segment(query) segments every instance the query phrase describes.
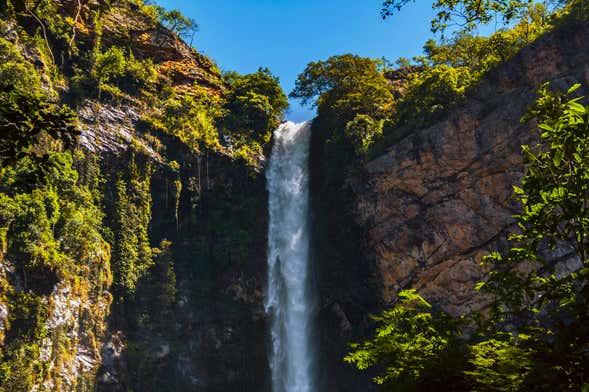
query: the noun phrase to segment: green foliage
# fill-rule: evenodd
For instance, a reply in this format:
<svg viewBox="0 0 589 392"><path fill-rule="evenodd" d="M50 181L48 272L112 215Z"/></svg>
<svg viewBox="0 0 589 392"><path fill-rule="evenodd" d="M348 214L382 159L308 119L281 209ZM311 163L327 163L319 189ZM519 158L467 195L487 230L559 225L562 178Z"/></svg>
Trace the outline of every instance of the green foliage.
<svg viewBox="0 0 589 392"><path fill-rule="evenodd" d="M457 26L469 30L473 30L479 25L489 23L499 16L503 19L504 24L524 18L527 11L532 7L536 5L533 0L523 0L519 1L507 0L437 0L433 2L433 8L438 12L431 22L432 32L445 31L446 27ZM399 11L412 0L384 0L382 8L382 14L383 18L391 17ZM558 4L566 2L564 1L557 0L548 2Z"/></svg>
<svg viewBox="0 0 589 392"><path fill-rule="evenodd" d="M588 285L589 267L587 259L589 220L589 145L586 138L589 133L589 108L581 104L582 98L570 98L579 85L572 86L566 93L552 93L547 84L540 89L540 98L523 120L536 118L541 142L535 146L522 146L527 172L520 187L514 187L516 196L522 205L522 212L515 216L520 231L509 236L510 249L502 254L494 252L484 260L493 267L487 283L481 284L480 288L496 297L493 309L493 322L500 326L515 319L519 320L519 331L531 335L536 359L534 371L542 381L557 385L563 390L574 390L582 386L588 358L589 340L589 294ZM551 257L557 249L566 249L571 253L569 257L578 260L579 265L572 271L562 271ZM531 264L536 271L529 274L523 273L525 266Z"/></svg>
<svg viewBox="0 0 589 392"><path fill-rule="evenodd" d="M143 90L143 92L155 92L158 82L158 75L156 67L153 63L153 59L149 58L142 60L137 60L131 50L125 60L125 72L123 76L124 79L120 82L122 84L122 88L132 94L135 94Z"/></svg>
<svg viewBox="0 0 589 392"><path fill-rule="evenodd" d="M175 96L167 100L161 113L156 114L148 119L155 128L161 129L165 132L175 136L195 153L199 154L207 150L217 151L220 149L219 132L216 126L214 116L218 111L218 102L202 98L206 95L206 91L200 91L201 95L192 96L186 95L178 97Z"/></svg>
<svg viewBox="0 0 589 392"><path fill-rule="evenodd" d="M423 126L436 119L439 114L444 113L464 100L466 89L473 84L473 77L469 68L465 67L453 67L442 64L410 75L407 87L407 92L398 106L397 119L400 123L410 123L415 126Z"/></svg>
<svg viewBox="0 0 589 392"><path fill-rule="evenodd" d="M41 93L40 80L39 76L31 64L25 61L19 53L16 47L7 41L0 39L0 58L2 62L0 66L0 164L11 164L27 156L30 166L36 167L37 171L31 172L34 181L42 179L50 164L48 155L39 148L34 148L42 138L49 137L62 144L64 148L69 149L75 144L78 132L75 127L75 114L66 106L51 102L47 96Z"/></svg>
<svg viewBox="0 0 589 392"><path fill-rule="evenodd" d="M456 32L454 37L443 45L438 45L435 40L431 39L425 44L424 49L425 56L424 60L426 65L433 66L446 65L452 67L467 67L472 74L478 77L500 63L508 60L522 48L532 42L539 36L551 28L551 18L546 7L539 4L527 8L520 21L510 29L500 30L488 37L477 36L465 31Z"/></svg>
<svg viewBox="0 0 589 392"><path fill-rule="evenodd" d="M533 366L533 360L529 352L517 346L514 338L509 341L494 339L490 339L471 346L470 370L464 372L467 377L471 380L473 386L472 391L500 391L511 392L520 391Z"/></svg>
<svg viewBox="0 0 589 392"><path fill-rule="evenodd" d="M385 113L390 110L393 100L388 84L381 71L379 61L348 54L340 56L333 56L325 61L313 62L308 65L304 71L297 79L294 90L289 94L293 98L300 99L305 105L317 99L314 103L318 108L319 113L329 111L346 117L346 122L352 120L354 116L350 116L351 113L363 114L375 116Z"/></svg>
<svg viewBox="0 0 589 392"><path fill-rule="evenodd" d="M578 296L573 286L583 285L589 272L587 264L587 253L589 226L589 213L587 202L589 195L589 144L586 137L589 132L589 110L579 102L583 99L569 97L580 85L575 85L566 94L552 93L545 84L536 105L524 119L537 118L541 143L535 146L522 146L527 173L520 187L515 187L515 193L523 207L523 212L515 216L520 232L510 236L512 248L505 254L494 253L486 258L487 262L506 267L492 271L490 282L482 287L498 294L510 311L518 313L526 308L550 303L557 299L559 303L559 312L587 299ZM583 265L582 269L569 275L556 274L553 263L542 258L541 248L546 246L551 250L570 244ZM524 277L512 268L524 261L541 263L547 276L533 274ZM537 304L536 297L542 293L542 300ZM503 285L501 281L509 281L513 284ZM531 301L524 301L528 296Z"/></svg>
<svg viewBox="0 0 589 392"><path fill-rule="evenodd" d="M141 289L145 295L141 296L143 302L145 302L154 320L153 325L160 328L164 331L169 328L173 328L177 290L176 285L176 276L172 251L172 242L165 240L160 243L159 248L154 249L154 263L150 270L149 277L144 285Z"/></svg>
<svg viewBox="0 0 589 392"><path fill-rule="evenodd" d="M481 80L487 72L514 56L520 49L534 41L537 37L551 28L550 20L547 9L539 4L522 9L521 21L509 30L501 30L488 37L474 36L464 31L457 32L453 39L439 46L432 38L424 46L425 56L413 59L422 66L420 70L409 75L405 93L401 99L395 117L397 124L409 124L423 127L438 119L440 115L459 104L465 99L467 91Z"/></svg>
<svg viewBox="0 0 589 392"><path fill-rule="evenodd" d="M256 73L244 75L231 72L224 75L224 79L227 84L228 88L223 97L223 107L225 114L222 123L225 128L233 132L263 144L269 141L271 134L282 119L283 113L288 108L288 100L281 88L277 77L273 76L267 68L260 68Z"/></svg>
<svg viewBox="0 0 589 392"><path fill-rule="evenodd" d="M38 359L40 352L40 343L47 333L44 325L48 315L47 305L43 303L42 298L33 294L26 293L10 294L9 302L8 336L0 356L0 391L4 392L21 391L27 391L40 381L44 370L43 364Z"/></svg>
<svg viewBox="0 0 589 392"><path fill-rule="evenodd" d="M172 31L180 35L181 37L186 38L192 35L198 31L198 26L197 22L193 19L188 18L182 14L179 10L175 9L168 11L164 10L160 8L160 21L168 28Z"/></svg>
<svg viewBox="0 0 589 392"><path fill-rule="evenodd" d="M288 106L287 98L278 84L278 80L266 69L260 69L254 74L242 75L232 72L225 75L224 80L227 88L220 97L215 95L203 87L193 86L191 95L173 94L163 102L162 110L153 112L146 120L155 128L175 136L197 154L202 155L209 151L228 151L234 158L240 158L253 165L257 164L259 156L263 155L263 148L270 140L272 131L278 126L283 117L283 112ZM227 147L221 144L221 133L224 137Z"/></svg>
<svg viewBox="0 0 589 392"><path fill-rule="evenodd" d="M376 121L368 115L359 114L351 121L346 124L345 133L346 137L351 140L357 155L366 154L373 142L381 136L383 131L384 120Z"/></svg>
<svg viewBox="0 0 589 392"><path fill-rule="evenodd" d="M90 74L97 80L98 86L98 97L101 98L101 93L105 88L108 89L111 94L116 95L116 92L109 88L108 82L114 78L122 76L125 70L125 53L122 49L115 46L112 46L103 53L99 52L96 56L93 67Z"/></svg>
<svg viewBox="0 0 589 392"><path fill-rule="evenodd" d="M124 50L116 46L111 46L105 53L98 53L95 62L93 72L100 83L108 82L111 78L121 76L125 69L125 54Z"/></svg>
<svg viewBox="0 0 589 392"><path fill-rule="evenodd" d="M46 171L50 162L47 154L39 154L33 151L33 147L40 136L47 135L60 142L67 148L71 148L76 140L77 132L74 126L75 115L69 108L50 103L43 95L31 94L5 87L0 87L0 128L2 132L0 139L0 162L5 163L10 163L27 156L41 171Z"/></svg>
<svg viewBox="0 0 589 392"><path fill-rule="evenodd" d="M88 74L78 69L76 74L73 78L74 86L78 93L84 95L91 95L93 91L97 91L99 99L103 98L102 93L107 92L110 98L124 98L129 99L130 96L139 96L146 99L152 97L157 91L159 84L157 68L151 58L140 60L136 59L132 50L126 50L117 46L112 46L102 53L99 47L101 41L97 41L97 47L93 55L92 66Z"/></svg>
<svg viewBox="0 0 589 392"><path fill-rule="evenodd" d="M163 7L156 4L150 0L134 0L130 2L141 8L142 14L145 14L155 24L160 24L177 34L182 38L192 40L194 36L199 29L198 23L193 19L187 17L178 9L167 10Z"/></svg>
<svg viewBox="0 0 589 392"><path fill-rule="evenodd" d="M545 6L538 4L531 4L518 10L518 23L508 30L500 30L489 37L474 36L466 30L458 31L451 40L444 40L442 45L431 39L424 45L424 56L416 57L412 60L400 59L396 62L401 68L394 70L390 68L392 64L386 60L374 60L351 55L334 56L324 61L310 63L298 78L294 89L290 96L301 100L303 104L317 105L319 117L314 126L327 142L326 155L334 167L334 173L354 162L353 155L360 156L362 160L385 148L416 129L427 127L464 101L469 91L480 82L487 72L514 56L520 49L534 41L538 36L552 28L555 22Z"/></svg>
<svg viewBox="0 0 589 392"><path fill-rule="evenodd" d="M382 132L383 121L392 114L395 103L390 84L384 75L381 61L348 54L331 57L324 61L310 63L298 78L290 97L299 99L305 104L311 103L318 108L318 113L323 124L324 138L331 142L335 168L341 169L341 163L349 160L352 153L363 155ZM352 146L351 151L346 146Z"/></svg>
<svg viewBox="0 0 589 392"><path fill-rule="evenodd" d="M143 167L137 164L134 157L132 157L126 178L119 178L115 183L116 194L113 221L114 240L112 265L115 293L120 296L134 295L138 280L144 276L153 263L152 249L150 245L148 228L151 220L151 194L150 189L151 167L148 163Z"/></svg>
<svg viewBox="0 0 589 392"><path fill-rule="evenodd" d="M70 153L48 152L51 170L46 173L45 183L31 183L23 179L28 179L30 169L28 156L11 165L4 165L0 171L0 231L3 235L0 259L8 261L14 267L13 276L0 285L0 298L8 307L8 322L0 358L0 391L20 391L30 390L49 376L49 370L45 362L41 360L41 349L48 341L57 341L60 331L47 329L45 323L52 310L51 302L47 297L58 283L71 287L71 294L87 299L90 291L99 309L88 309L88 337L93 336L93 331L100 331L100 324L105 312L103 306L108 307L108 299L103 297L110 284L110 248L101 235L102 214L89 188L80 181ZM49 351L53 358L58 355L59 347ZM61 364L57 363L54 371L59 372ZM78 344L67 339L63 344Z"/></svg>
<svg viewBox="0 0 589 392"><path fill-rule="evenodd" d="M28 90L34 92L40 92L40 76L32 65L24 59L15 45L0 37L0 85L5 87L12 86L18 90Z"/></svg>
<svg viewBox="0 0 589 392"><path fill-rule="evenodd" d="M353 351L344 358L346 362L354 364L358 369L363 370L380 364L385 369L373 380L378 384L395 385L398 390L413 390L417 388L430 388L434 390L448 386L452 379L456 377L456 369L449 365L458 365L464 356L460 351L461 345L457 344L457 323L450 317L442 313L438 315L433 311L431 305L413 290L399 292L399 304L390 310L384 311L381 315L372 317L378 324L374 338L361 344L351 344Z"/></svg>

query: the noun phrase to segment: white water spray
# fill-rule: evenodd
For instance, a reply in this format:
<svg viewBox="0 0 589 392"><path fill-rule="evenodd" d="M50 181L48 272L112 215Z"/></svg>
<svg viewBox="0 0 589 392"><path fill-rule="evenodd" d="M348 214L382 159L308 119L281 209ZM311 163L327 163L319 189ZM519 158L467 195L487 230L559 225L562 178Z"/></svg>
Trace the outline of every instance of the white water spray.
<svg viewBox="0 0 589 392"><path fill-rule="evenodd" d="M266 312L272 316L271 334L272 344L270 363L272 374L273 392L310 392L314 390L311 365L313 361L310 344L312 304L309 292L309 248L308 225L309 193L309 169L310 123L296 124L289 122L282 125L275 131L273 150L266 176L269 194L268 269L268 286L265 306Z"/></svg>

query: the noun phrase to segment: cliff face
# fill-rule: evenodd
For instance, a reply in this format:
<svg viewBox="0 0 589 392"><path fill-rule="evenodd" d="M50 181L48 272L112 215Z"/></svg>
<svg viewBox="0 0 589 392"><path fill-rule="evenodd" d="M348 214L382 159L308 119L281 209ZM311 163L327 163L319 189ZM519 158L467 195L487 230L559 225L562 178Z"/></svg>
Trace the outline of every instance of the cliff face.
<svg viewBox="0 0 589 392"><path fill-rule="evenodd" d="M265 390L269 378L266 354L266 322L263 307L266 256L266 193L263 173L223 153L194 154L175 137L147 131L141 117L150 109L148 102L142 101L110 104L89 100L80 105L79 116L83 123L81 141L85 148L100 155L102 168L107 175L106 196L115 192L117 176L139 154L150 163L150 193L152 201L149 242L155 247L165 240L171 241L170 258L173 262L175 297L163 323L156 304L161 288L146 279L139 281L135 298L113 305L102 350L102 365L98 373L99 389L107 391L135 389L144 391L185 390L222 391L243 388L247 390ZM150 29L134 16L117 13L106 16L103 41L114 43L132 39L136 57L147 56L153 59L160 77L179 93L191 95L195 87L206 88L214 96L224 88L211 62L164 28ZM181 164L179 173L170 172L168 165L172 160ZM132 24L125 35L121 36L120 24L128 25ZM176 181L183 185L178 190Z"/></svg>
<svg viewBox="0 0 589 392"><path fill-rule="evenodd" d="M380 298L385 302L391 301L398 290L410 287L416 288L423 296L443 306L445 310L455 315L480 309L485 303L473 290L474 283L482 278L481 259L490 249L500 249L502 240L513 225L512 215L518 211L511 197L514 185L518 184L522 176L521 145L534 143L536 139L534 124L522 124L519 120L534 101L538 86L549 80L556 88L566 89L574 83L589 84L589 27L578 24L558 29L526 48L511 61L493 72L470 96L466 105L452 113L442 122L414 133L394 146L382 156L365 165L364 177L352 179L357 197L356 209L358 222L366 229L370 257L375 266Z"/></svg>
<svg viewBox="0 0 589 392"><path fill-rule="evenodd" d="M33 380L36 390L90 390L95 386L104 391L131 390L152 391L203 390L209 391L246 390L262 391L268 389L269 371L266 356L266 320L263 308L266 256L267 198L263 173L226 151L197 154L176 137L148 128L144 117L154 109L148 97L128 95L117 99L100 99L95 96L78 100L67 82L58 87L60 99L76 109L79 118L80 148L96 167L91 170L100 172L99 191L104 214L103 235L109 238L110 246L102 240L96 245L105 251L88 260L78 260L81 271L75 283L55 277L39 290L34 289L48 315L41 326L48 333L33 361L46 365ZM105 2L60 2L59 15L75 18L76 40L80 53L89 52L96 42L92 19L101 6L101 44L104 49L113 45L130 47L136 60L150 59L157 72L158 83L176 94L218 96L225 87L214 64L167 29L151 21L131 3L117 3L105 8ZM133 295L123 297L111 287L109 265L117 262L117 232L120 228L121 180L127 189L129 211L147 216L146 241L155 261L138 281ZM1 241L0 256L0 350L12 341L16 328L7 322L14 317L5 289L26 292L33 284L22 281L12 255ZM39 50L18 38L14 25L2 25L4 38L16 44L26 59L41 71L47 67ZM85 177L85 162L76 162L81 177Z"/></svg>
<svg viewBox="0 0 589 392"><path fill-rule="evenodd" d="M62 99L76 107L80 121L80 147L95 160L101 173L105 238L117 229L120 178L129 177L128 186L145 187L147 193L130 201L134 208L146 204L148 243L157 260L139 281L133 295L122 299L110 287L110 247L97 234L95 257L79 261L79 279L70 281L53 276L35 289L47 311L45 324L48 334L35 356L47 366L36 383L37 390L92 388L97 381L99 390L182 391L263 391L269 389L267 320L263 307L266 266L267 198L263 173L224 152L196 154L177 138L148 128L144 120L152 102L134 97L107 101L92 97L75 103L66 86L62 86ZM470 96L468 102L428 129L402 131L409 135L341 183L326 183L320 135L313 134L311 158L313 261L319 298L317 309L321 389L337 391L369 390L372 386L365 374L358 374L341 362L349 341L361 339L371 330L369 315L392 303L399 289L417 288L420 294L455 315L483 308L486 302L474 292L474 284L485 275L479 264L484 253L503 246L503 237L512 227L517 206L511 199L512 187L522 176L520 144L535 142L533 126L518 121L535 98L538 85L549 80L564 88L577 81L589 86L589 26L571 24L547 35L490 74ZM157 79L175 92L194 96L202 87L213 97L225 89L214 65L168 30L151 22L132 8L114 7L104 14L101 37L104 47L125 42L137 59L151 58L157 68ZM22 280L4 240L0 244L0 348L11 339L5 285L24 292L32 285ZM89 22L98 3L64 0L61 12L76 17L76 32L81 48L93 47L93 33ZM24 56L39 68L45 67L40 52L19 42ZM6 27L5 39L18 44L15 26ZM391 75L391 79L401 81L404 75Z"/></svg>
<svg viewBox="0 0 589 392"><path fill-rule="evenodd" d="M425 129L401 131L408 136L388 149L384 154L365 164L359 172L347 177L346 183L331 192L341 199L335 212L317 196L316 219L332 231L315 246L332 249L321 251L319 281L322 303L319 316L328 347L325 351L332 372L347 380L346 385L353 385L363 378L341 363L348 341L362 339L371 323L366 316L394 303L396 292L413 287L428 300L454 315L471 312L485 307L485 299L474 291L475 284L484 277L484 269L480 264L482 257L492 250L501 250L505 245L505 235L515 227L513 217L518 207L512 197L512 186L518 184L523 174L521 144L534 144L538 137L533 124L522 124L519 120L536 98L536 89L548 80L557 88L564 89L575 83L589 84L589 27L585 24L565 25L542 37L511 60L490 73L480 85L471 92L465 104L448 114L445 119ZM316 169L315 194L328 185L320 169ZM313 159L320 168L321 150L318 146ZM563 257L562 268L570 270L573 261ZM350 251L347 243L358 242L361 249ZM336 384L327 382L332 390L338 390Z"/></svg>

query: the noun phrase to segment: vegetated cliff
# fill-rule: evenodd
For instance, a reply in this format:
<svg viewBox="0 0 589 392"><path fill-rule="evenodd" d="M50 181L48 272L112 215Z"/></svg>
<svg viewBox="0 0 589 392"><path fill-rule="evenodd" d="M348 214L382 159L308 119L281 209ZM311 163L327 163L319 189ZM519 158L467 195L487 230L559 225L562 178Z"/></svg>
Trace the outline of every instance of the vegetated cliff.
<svg viewBox="0 0 589 392"><path fill-rule="evenodd" d="M19 228L4 227L5 219L0 219L0 343L2 361L9 345L17 354L26 349L31 368L14 368L10 384L0 385L0 391L21 382L38 390L93 390L115 391L120 390L162 391L197 390L215 391L268 389L269 371L266 356L266 322L263 304L266 258L267 198L261 156L238 157L235 143L224 141L216 149L196 148L182 136L153 125L152 118L163 110L161 94L173 97L193 97L195 102L218 98L227 88L215 64L182 41L178 35L154 21L141 1L79 1L67 0L56 3L55 20L66 20L69 34L63 43L49 28L41 30L33 17L23 11L17 20L1 20L2 37L13 44L41 75L44 88L53 99L72 106L79 116L80 146L73 159L80 184L93 183L91 188L97 199L94 219L102 226L96 240L96 249L104 251L84 260L75 260L81 272L72 271L72 281L54 275L41 286L43 275L23 284L18 257L11 250L12 235ZM97 60L114 47L125 48L127 69L102 85L93 81ZM31 330L43 338L41 347L27 337L32 349L17 340L35 313L15 314L20 305L10 296L31 293L43 311ZM148 87L133 79L143 70L129 71L138 65L155 70ZM54 5L53 1L43 1L35 13ZM207 126L200 117L193 120ZM51 57L43 51L51 47Z"/></svg>
<svg viewBox="0 0 589 392"><path fill-rule="evenodd" d="M266 229L266 201L265 182L262 172L225 152L196 154L175 137L148 129L143 119L151 104L143 100L112 105L88 99L78 110L83 124L81 138L86 149L100 153L103 170L112 174L106 184L106 195L115 191L117 177L138 155L142 157L144 171L149 172L152 203L148 242L155 247L165 240L171 241L168 256L175 276L173 300L158 305L167 288L148 277L139 281L134 297L113 305L108 338L102 350L102 367L98 375L101 391L123 390L162 391L192 390L221 391L243 388L247 390L265 390L268 378L265 342L266 338L262 294L265 271ZM179 93L192 95L195 87L204 87L213 95L219 95L224 87L213 64L164 27L148 28L133 14L112 13L104 23L103 41L115 44L131 38L135 56L153 59L160 77L168 79L170 86ZM170 162L179 162L179 171L170 169ZM170 273L156 264L160 274ZM110 196L113 207L116 197Z"/></svg>
<svg viewBox="0 0 589 392"><path fill-rule="evenodd" d="M329 234L317 233L316 253L320 262L319 283L322 301L319 317L327 346L324 351L330 375L326 384L329 390L357 390L367 375L358 376L341 362L349 341L362 339L366 326L371 324L367 315L393 303L397 292L402 289L414 288L428 300L456 316L485 308L485 299L474 291L475 284L484 277L484 269L480 264L483 256L491 250L503 249L505 236L513 227L517 205L511 196L523 173L521 145L537 141L534 124L522 124L519 120L537 97L536 91L542 83L549 81L557 88L566 89L574 83L582 83L585 94L589 85L589 26L585 23L569 23L543 36L512 59L488 74L481 84L471 91L465 104L447 114L443 120L425 129L399 129L398 133L405 136L380 156L370 161L334 190L321 170L321 140L314 140L315 179L313 188L316 228L329 230ZM339 200L334 211L323 195L327 190ZM564 251L560 260L562 269L572 268L566 263L574 263ZM362 243L357 247L349 244Z"/></svg>

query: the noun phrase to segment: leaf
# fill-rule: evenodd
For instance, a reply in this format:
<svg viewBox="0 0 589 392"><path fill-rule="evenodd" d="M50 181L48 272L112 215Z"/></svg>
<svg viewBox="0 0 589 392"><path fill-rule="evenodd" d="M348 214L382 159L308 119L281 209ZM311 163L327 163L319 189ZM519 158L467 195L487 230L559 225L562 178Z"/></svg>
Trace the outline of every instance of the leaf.
<svg viewBox="0 0 589 392"><path fill-rule="evenodd" d="M581 87L581 84L578 83L573 85L567 90L566 94L569 95L573 93L575 91Z"/></svg>
<svg viewBox="0 0 589 392"><path fill-rule="evenodd" d="M564 151L562 150L556 150L553 157L553 162L556 167L559 167L564 157Z"/></svg>
<svg viewBox="0 0 589 392"><path fill-rule="evenodd" d="M582 105L574 101L570 101L567 105L569 109L570 110L574 112L582 115L582 114L586 113L586 108Z"/></svg>
<svg viewBox="0 0 589 392"><path fill-rule="evenodd" d="M519 194L517 195L521 195L525 194L525 193L523 189L517 186L513 186L514 193Z"/></svg>
<svg viewBox="0 0 589 392"><path fill-rule="evenodd" d="M554 128L548 124L546 123L542 123L537 126L541 129L543 129L549 131L554 131Z"/></svg>

